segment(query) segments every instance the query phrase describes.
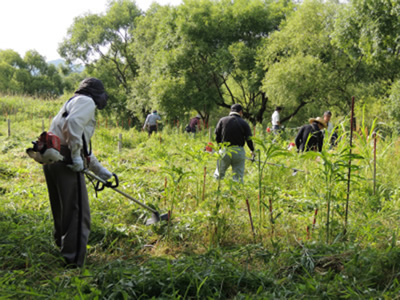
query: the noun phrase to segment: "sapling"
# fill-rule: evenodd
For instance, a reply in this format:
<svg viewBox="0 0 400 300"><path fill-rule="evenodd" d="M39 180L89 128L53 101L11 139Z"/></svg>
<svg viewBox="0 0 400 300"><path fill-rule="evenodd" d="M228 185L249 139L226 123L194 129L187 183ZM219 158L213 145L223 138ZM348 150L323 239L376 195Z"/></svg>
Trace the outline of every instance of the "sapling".
<svg viewBox="0 0 400 300"><path fill-rule="evenodd" d="M181 181L184 177L189 175L193 173L189 171L185 172L182 167L177 167L172 163L168 161L167 160L168 165L172 165L172 167L162 167L162 171L163 170L170 176L172 185L170 185L169 190L170 188L173 192L172 193L171 206L170 210L168 212L168 235L169 237L170 222L173 212L175 204L177 191L178 191L178 186Z"/></svg>
<svg viewBox="0 0 400 300"><path fill-rule="evenodd" d="M349 161L347 187L347 196L346 200L345 217L344 234L346 234L347 230L348 215L349 203L350 190L351 170L351 161L352 147L354 124L353 125L354 115L354 101L355 99L353 95L352 99L351 108L350 128L350 132L349 155L350 153Z"/></svg>
<svg viewBox="0 0 400 300"><path fill-rule="evenodd" d="M204 167L203 180L203 188L201 198L203 202L205 198L205 192L206 172L206 164L212 157L211 153L207 151L204 151L204 147L200 146L194 146L196 147L192 147L189 149L184 149L184 151L195 163L194 165L195 167L200 165ZM211 144L207 146L212 149L214 148ZM199 198L200 194L196 197ZM197 204L198 206L198 201Z"/></svg>
<svg viewBox="0 0 400 300"><path fill-rule="evenodd" d="M326 242L329 243L330 237L331 211L331 203L335 198L335 188L338 183L346 181L344 174L345 171L348 166L347 160L351 157L353 159L362 159L362 156L354 154L349 154L347 146L346 148L337 153L324 150L320 152L309 151L303 154L302 157L304 159L314 159L319 158L319 163L317 164L320 170L320 173L324 182L324 193L319 193L316 189L315 192L319 194L320 199L325 199L327 207L326 224ZM358 167L354 165L355 166L351 166L352 170L358 169Z"/></svg>
<svg viewBox="0 0 400 300"><path fill-rule="evenodd" d="M272 200L273 199L269 198L269 209L270 215L271 231L271 235L275 234L274 233L274 222L273 211Z"/></svg>
<svg viewBox="0 0 400 300"><path fill-rule="evenodd" d="M205 197L206 183L206 179L207 169L208 168L204 167L204 175L203 186L202 197L202 201L204 201Z"/></svg>
<svg viewBox="0 0 400 300"><path fill-rule="evenodd" d="M270 206L266 205L262 200L263 199L262 190L262 183L263 175L265 167L270 159L274 158L283 157L291 154L285 149L283 149L278 145L274 143L268 143L268 141L264 141L258 138L252 137L253 141L259 148L256 150L258 154L257 158L258 178L258 189L259 207L260 229L262 225L262 213L261 202L270 210L270 216L271 228L274 224L274 218L271 211L272 203L270 198ZM261 160L263 156L264 160Z"/></svg>

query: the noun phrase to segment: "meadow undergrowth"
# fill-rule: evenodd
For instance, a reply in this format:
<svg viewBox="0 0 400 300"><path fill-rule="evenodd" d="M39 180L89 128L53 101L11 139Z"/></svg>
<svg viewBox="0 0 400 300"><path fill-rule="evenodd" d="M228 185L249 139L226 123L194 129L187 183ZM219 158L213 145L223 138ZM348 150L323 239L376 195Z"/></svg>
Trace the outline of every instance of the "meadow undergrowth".
<svg viewBox="0 0 400 300"><path fill-rule="evenodd" d="M210 140L208 130L198 133L195 137L185 134L182 129L165 126L162 131L148 139L146 132L118 127L116 120L99 114L96 132L92 142L94 152L104 166L119 176L121 190L164 213L170 212L172 219L149 226L143 225L150 214L108 187L97 194L88 180L88 187L91 207L92 225L86 265L83 269L65 269L52 238L52 218L42 168L24 153L62 105L62 101L46 101L16 98L0 98L0 299L33 299L46 298L69 299L221 299L396 298L400 292L399 279L400 256L398 223L400 219L398 177L398 136L378 136L376 191L373 190L372 135L363 124L354 139L349 217L347 232L343 235L347 181L348 127L344 122L339 145L331 151L326 146L322 153L299 154L286 150L293 137L289 135L276 139L257 127L256 144L259 153L254 162L247 161L244 185L232 181L232 172L219 182L213 177L218 157L216 153L205 152L205 147ZM246 200L248 200L254 228L251 227ZM117 148L120 133L122 137L122 149ZM8 137L8 121L12 126Z"/></svg>

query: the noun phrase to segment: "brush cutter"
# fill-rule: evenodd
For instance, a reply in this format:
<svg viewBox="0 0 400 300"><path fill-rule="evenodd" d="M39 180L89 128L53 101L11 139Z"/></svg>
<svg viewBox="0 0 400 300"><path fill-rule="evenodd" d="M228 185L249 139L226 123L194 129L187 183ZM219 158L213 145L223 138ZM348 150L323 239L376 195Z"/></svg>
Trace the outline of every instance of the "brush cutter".
<svg viewBox="0 0 400 300"><path fill-rule="evenodd" d="M87 175L92 179L97 180L97 183L95 187L96 191L100 191L104 189L104 187L108 187L111 188L142 207L147 210L151 212L152 214L151 218L147 219L146 224L147 225L151 225L162 220L168 220L168 214L169 213L160 215L160 213L154 209L146 205L135 199L121 190L117 189L118 185L119 184L117 175L113 173L113 175L115 179L115 183L113 184L110 182L102 179L90 171L86 169L83 172ZM102 185L99 184L101 183Z"/></svg>
<svg viewBox="0 0 400 300"><path fill-rule="evenodd" d="M291 168L284 165L280 164L271 163L267 162L268 165L271 165L279 167L287 168L292 170L293 172L292 171L292 176L298 175L297 174L297 172L306 172L303 170L298 169L294 168ZM251 161L254 162L260 162L259 160L255 160L255 158L254 157L250 158L245 157L247 158L246 159Z"/></svg>

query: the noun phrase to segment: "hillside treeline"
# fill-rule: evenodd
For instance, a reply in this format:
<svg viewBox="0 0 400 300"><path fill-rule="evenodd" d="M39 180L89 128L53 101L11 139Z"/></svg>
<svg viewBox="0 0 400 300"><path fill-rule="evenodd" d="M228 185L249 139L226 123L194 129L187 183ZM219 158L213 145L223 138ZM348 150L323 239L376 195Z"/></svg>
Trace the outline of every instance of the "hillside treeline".
<svg viewBox="0 0 400 300"><path fill-rule="evenodd" d="M75 18L59 48L60 55L69 63L79 63L85 65L85 72L79 76L96 76L105 83L111 99L108 109L118 113L133 116L140 122L151 109L157 109L171 118L182 118L190 113L199 113L206 121L222 108L228 108L233 103L241 103L244 108L244 116L254 124L269 120L275 105L284 106L282 122L303 123L308 117L320 115L328 108L338 115L344 116L349 112L351 97L355 96L358 109L365 106L365 117L370 118L378 117L395 127L400 116L399 100L400 96L400 39L400 1L388 0L355 0L342 3L336 0L313 0L303 1L277 0L187 0L177 7L154 4L145 12L141 11L132 0L111 0L104 14L88 14ZM69 88L62 81L69 78L69 87L75 83L69 76L48 75L55 70L49 66L43 69L29 63L25 57L22 66L14 61L16 71L12 82L18 82L21 71L25 77L32 76L31 84L41 82L55 94L60 94ZM22 92L33 91L41 93L40 89L28 85L22 87ZM7 64L3 50L0 54L0 68ZM3 74L0 78L0 90L4 86L6 78Z"/></svg>

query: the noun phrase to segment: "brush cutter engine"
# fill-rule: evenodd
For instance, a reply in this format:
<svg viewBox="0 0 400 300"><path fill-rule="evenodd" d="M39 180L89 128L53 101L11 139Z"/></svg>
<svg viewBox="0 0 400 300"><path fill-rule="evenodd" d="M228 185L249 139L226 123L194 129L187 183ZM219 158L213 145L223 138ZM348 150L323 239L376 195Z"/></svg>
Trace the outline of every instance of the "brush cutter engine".
<svg viewBox="0 0 400 300"><path fill-rule="evenodd" d="M37 141L32 142L34 148L28 148L26 151L28 155L36 161L42 164L48 164L63 160L64 158L60 153L60 138L56 135L50 132L42 132Z"/></svg>

